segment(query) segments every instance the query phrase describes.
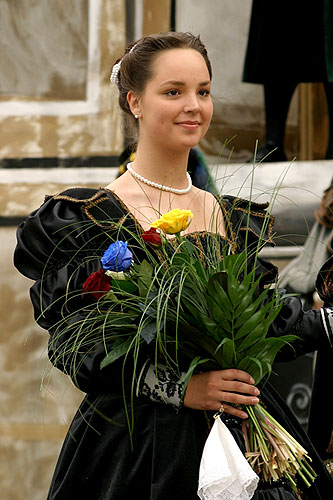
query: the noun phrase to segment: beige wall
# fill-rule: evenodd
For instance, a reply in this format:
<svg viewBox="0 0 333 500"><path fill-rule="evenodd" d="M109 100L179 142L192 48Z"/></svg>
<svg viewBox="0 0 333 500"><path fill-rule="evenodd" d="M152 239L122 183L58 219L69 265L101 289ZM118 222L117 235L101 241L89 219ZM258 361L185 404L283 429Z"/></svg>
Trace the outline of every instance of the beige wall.
<svg viewBox="0 0 333 500"><path fill-rule="evenodd" d="M69 424L83 396L72 384L69 378L50 365L47 356L48 333L35 324L29 294L29 289L33 282L19 274L13 265L13 252L16 242L16 227L0 227L1 254L0 267L0 364L1 380L0 403L0 496L1 500L45 500L58 455ZM111 182L116 174L116 169L99 168L99 175L92 169L79 169L74 172L70 169L0 170L0 214L7 217L14 216L24 217L43 203L45 195L61 191L70 186L80 184L93 187Z"/></svg>
<svg viewBox="0 0 333 500"><path fill-rule="evenodd" d="M0 158L90 156L119 154L123 146L123 139L121 131L121 120L116 104L117 96L111 92L109 78L111 65L122 52L125 44L125 19L124 0L69 0L65 2L35 2L31 0L5 1L0 3L0 145Z"/></svg>
<svg viewBox="0 0 333 500"><path fill-rule="evenodd" d="M20 500L24 499L45 500L57 456L68 425L81 396L61 373L50 367L45 354L48 334L38 327L33 320L33 315L28 293L31 282L17 273L12 264L12 257L15 240L15 228L0 228L0 238L2 250L0 288L1 339L0 348L1 391L0 431L0 500ZM44 376L43 389L40 389Z"/></svg>

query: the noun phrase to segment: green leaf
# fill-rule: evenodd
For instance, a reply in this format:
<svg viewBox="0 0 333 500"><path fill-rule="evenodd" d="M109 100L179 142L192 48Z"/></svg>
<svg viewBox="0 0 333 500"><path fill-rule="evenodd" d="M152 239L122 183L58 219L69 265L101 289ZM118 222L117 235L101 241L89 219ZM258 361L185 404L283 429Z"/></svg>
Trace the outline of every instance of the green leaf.
<svg viewBox="0 0 333 500"><path fill-rule="evenodd" d="M146 304L139 302L138 301L137 305L140 310L146 315L150 317L155 318L157 317L157 312L155 308L150 305L149 306Z"/></svg>
<svg viewBox="0 0 333 500"><path fill-rule="evenodd" d="M201 314L200 317L200 321L204 328L204 330L206 330L208 334L213 335L216 329L217 325L217 323L208 316L203 314Z"/></svg>
<svg viewBox="0 0 333 500"><path fill-rule="evenodd" d="M213 356L216 351L217 343L222 339L213 339L210 335L206 335L203 330L198 329L198 323L196 323L195 326L187 325L182 324L180 329L181 333L179 340L193 346L193 351L196 352L198 351L207 353L209 356Z"/></svg>
<svg viewBox="0 0 333 500"><path fill-rule="evenodd" d="M211 276L207 285L207 290L210 296L214 298L215 302L222 308L220 309L226 309L233 312L233 306L225 290L226 282L226 278L227 280L226 274L222 272L218 272Z"/></svg>
<svg viewBox="0 0 333 500"><path fill-rule="evenodd" d="M156 322L152 323L151 322L147 322L140 330L140 334L147 344L150 344L156 337L157 327Z"/></svg>
<svg viewBox="0 0 333 500"><path fill-rule="evenodd" d="M138 313L130 311L122 313L123 312L112 312L107 315L105 319L105 324L110 328L123 329L124 332L126 328L136 329L135 323L139 315Z"/></svg>
<svg viewBox="0 0 333 500"><path fill-rule="evenodd" d="M252 314L248 320L240 327L235 336L235 339L238 339L246 335L250 334L264 318L265 316L265 312L261 309L260 309L253 314Z"/></svg>
<svg viewBox="0 0 333 500"><path fill-rule="evenodd" d="M268 361L265 359L262 360L262 365L265 365L265 369L264 367L263 370L262 377L264 377L268 374L270 376L272 372L272 364Z"/></svg>
<svg viewBox="0 0 333 500"><path fill-rule="evenodd" d="M222 332L222 336L226 333L230 334L229 337L230 335L234 336L234 329L232 325L232 321L226 318L226 319L221 322L217 325L217 332ZM221 335L221 333L217 333L218 337L220 337Z"/></svg>
<svg viewBox="0 0 333 500"><path fill-rule="evenodd" d="M264 291L257 299L253 300L253 296L257 293L258 283L259 279L257 282L253 283L248 286L243 282L242 285L244 285L245 293L239 296L238 304L235 304L235 311L234 316L236 319L239 315L244 314L247 308L252 306L252 310L248 317L252 314L252 311L255 311L261 301L267 295ZM243 318L243 321L245 321L249 318Z"/></svg>
<svg viewBox="0 0 333 500"><path fill-rule="evenodd" d="M228 289L228 295L233 306L237 305L238 299L239 299L238 290L238 285L239 285L238 281L235 281L233 277L230 277L230 279L228 275L228 286L227 291Z"/></svg>
<svg viewBox="0 0 333 500"><path fill-rule="evenodd" d="M187 309L192 316L194 318L200 322L201 315L202 311L203 313L202 308L199 308L195 307L191 301L187 299L183 296L182 298L182 302L183 306Z"/></svg>
<svg viewBox="0 0 333 500"><path fill-rule="evenodd" d="M259 323L255 328L247 335L239 345L237 345L237 352L240 353L244 350L251 346L263 338L265 334L263 327L259 321Z"/></svg>
<svg viewBox="0 0 333 500"><path fill-rule="evenodd" d="M231 340L228 337L224 337L220 343L216 348L216 351L220 350L225 343L229 340Z"/></svg>
<svg viewBox="0 0 333 500"><path fill-rule="evenodd" d="M247 371L253 378L256 384L262 379L263 375L262 363L257 359L251 357L249 358L252 363L248 368Z"/></svg>
<svg viewBox="0 0 333 500"><path fill-rule="evenodd" d="M223 304L218 305L213 298L209 295L207 295L206 298L207 303L210 314L216 322L217 323L225 322L226 318L230 320L232 319L232 317L229 311L225 308L223 308Z"/></svg>
<svg viewBox="0 0 333 500"><path fill-rule="evenodd" d="M227 289L227 278L228 280L227 272L225 271L219 271L212 274L209 279L209 283L211 283L214 287L215 283L218 284L225 292Z"/></svg>
<svg viewBox="0 0 333 500"><path fill-rule="evenodd" d="M115 293L119 291L119 290L122 291L126 292L130 294L135 294L138 292L138 288L136 284L133 281L129 280L116 280L112 279L111 281L111 285Z"/></svg>
<svg viewBox="0 0 333 500"><path fill-rule="evenodd" d="M230 271L234 275L236 279L238 278L242 268L244 267L245 262L247 259L246 252L242 252L238 254L228 255L223 258L220 265L220 269Z"/></svg>
<svg viewBox="0 0 333 500"><path fill-rule="evenodd" d="M189 300L183 300L183 304L188 310L192 316L191 323L194 326L198 326L201 330L207 334L216 338L215 332L217 325L217 323L201 310L197 308L192 304L191 304Z"/></svg>
<svg viewBox="0 0 333 500"><path fill-rule="evenodd" d="M191 243L191 242L186 239L184 239L182 243L182 247L185 247L186 251L192 256L194 254L198 253L198 250L196 246Z"/></svg>
<svg viewBox="0 0 333 500"><path fill-rule="evenodd" d="M243 312L239 311L240 315L239 313L238 318L236 314L235 315L237 318L235 322L235 327L239 328L238 327L243 324L244 325L250 319L260 306L262 302L262 297L261 295L258 297L250 304L243 310Z"/></svg>
<svg viewBox="0 0 333 500"><path fill-rule="evenodd" d="M278 338L274 337L270 337L263 340L252 346L247 352L247 356L251 357L255 357L270 363L272 365L277 354L284 345L293 341L296 337L292 335L286 335Z"/></svg>
<svg viewBox="0 0 333 500"><path fill-rule="evenodd" d="M236 368L240 370L246 371L247 373L248 368L251 364L251 360L246 356L245 356L237 363Z"/></svg>
<svg viewBox="0 0 333 500"><path fill-rule="evenodd" d="M184 252L179 252L181 253L176 253L172 258L172 267L177 266L182 267L186 264L190 263L191 259L191 258L188 254Z"/></svg>
<svg viewBox="0 0 333 500"><path fill-rule="evenodd" d="M138 274L137 279L139 294L141 297L145 297L147 294L151 286L152 279L153 267L149 264L147 260L144 259L141 263L138 268Z"/></svg>
<svg viewBox="0 0 333 500"><path fill-rule="evenodd" d="M229 367L233 366L234 348L234 342L230 339L226 339L222 347L223 357L224 366Z"/></svg>
<svg viewBox="0 0 333 500"><path fill-rule="evenodd" d="M132 338L130 337L120 344L114 347L106 357L101 361L100 365L100 369L102 369L109 365L119 358L127 353L129 349L132 342Z"/></svg>
<svg viewBox="0 0 333 500"><path fill-rule="evenodd" d="M207 274L200 260L197 260L193 262L193 267L195 270L197 275L201 280L204 283L208 282L207 281Z"/></svg>
<svg viewBox="0 0 333 500"><path fill-rule="evenodd" d="M207 362L211 360L203 358L200 357L200 356L196 356L192 361L188 369L184 378L184 384L182 396L183 397L190 379L192 376L194 371L197 367L198 366Z"/></svg>

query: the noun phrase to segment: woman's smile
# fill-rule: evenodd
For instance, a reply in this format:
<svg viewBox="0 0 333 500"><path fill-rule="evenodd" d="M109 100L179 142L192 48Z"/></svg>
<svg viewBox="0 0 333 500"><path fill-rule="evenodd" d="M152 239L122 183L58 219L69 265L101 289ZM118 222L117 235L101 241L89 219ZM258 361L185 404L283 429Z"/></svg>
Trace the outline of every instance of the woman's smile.
<svg viewBox="0 0 333 500"><path fill-rule="evenodd" d="M175 124L186 129L191 130L195 130L200 126L200 122L198 121L180 121L182 122L178 122Z"/></svg>

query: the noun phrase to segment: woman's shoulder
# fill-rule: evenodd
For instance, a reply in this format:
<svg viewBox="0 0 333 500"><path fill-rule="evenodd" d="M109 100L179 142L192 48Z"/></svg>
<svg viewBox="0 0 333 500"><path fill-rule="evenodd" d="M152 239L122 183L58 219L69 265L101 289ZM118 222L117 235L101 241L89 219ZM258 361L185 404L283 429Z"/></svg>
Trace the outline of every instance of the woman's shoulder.
<svg viewBox="0 0 333 500"><path fill-rule="evenodd" d="M236 241L244 238L246 235L250 242L259 240L267 244L274 245L273 236L274 216L268 212L269 203L260 203L235 196L229 195L214 195L218 201L224 214L225 224L231 240Z"/></svg>
<svg viewBox="0 0 333 500"><path fill-rule="evenodd" d="M77 187L67 189L59 193L46 196L43 204L29 215L25 221L21 223L17 230L17 243L14 254L14 264L22 274L32 279L37 279L45 269L45 264L48 263L50 269L54 266L83 250L88 253L99 247L106 238L105 232L112 230L124 213L122 207L112 193L102 188L98 189Z"/></svg>

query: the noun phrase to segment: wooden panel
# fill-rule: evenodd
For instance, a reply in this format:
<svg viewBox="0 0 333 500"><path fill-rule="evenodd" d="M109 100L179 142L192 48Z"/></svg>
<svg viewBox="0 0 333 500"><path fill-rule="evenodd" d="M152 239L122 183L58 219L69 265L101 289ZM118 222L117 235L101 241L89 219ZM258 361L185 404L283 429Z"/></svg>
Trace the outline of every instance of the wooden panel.
<svg viewBox="0 0 333 500"><path fill-rule="evenodd" d="M148 34L166 31L170 30L171 0L159 0L157 3L156 0L143 0L143 35L148 35Z"/></svg>
<svg viewBox="0 0 333 500"><path fill-rule="evenodd" d="M299 85L299 135L298 158L300 161L324 159L326 154L329 122L328 115L325 91L322 83L303 83Z"/></svg>

